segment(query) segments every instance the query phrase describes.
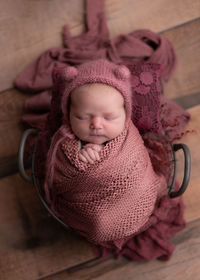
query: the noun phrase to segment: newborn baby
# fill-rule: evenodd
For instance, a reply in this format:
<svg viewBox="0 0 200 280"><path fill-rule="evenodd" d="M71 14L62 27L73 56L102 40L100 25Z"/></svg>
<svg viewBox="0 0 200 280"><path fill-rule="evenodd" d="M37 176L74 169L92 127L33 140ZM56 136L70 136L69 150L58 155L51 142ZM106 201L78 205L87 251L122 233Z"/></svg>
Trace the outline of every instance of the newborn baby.
<svg viewBox="0 0 200 280"><path fill-rule="evenodd" d="M99 83L92 84L87 84L77 88L72 92L70 102L70 124L73 132L81 141L81 148L79 152L79 157L83 162L87 162L91 164L99 160L99 152L102 148L104 143L118 136L123 131L125 124L126 116L124 104L124 100L121 94L118 90L111 86Z"/></svg>
<svg viewBox="0 0 200 280"><path fill-rule="evenodd" d="M130 73L127 67L115 64L104 59L87 62L77 67L68 66L62 70L62 76L66 84L61 100L62 124L53 136L47 158L47 166L45 182L45 189L46 199L54 212L67 224L78 231L82 235L92 242L98 244L102 244L126 238L138 233L149 225L151 216L157 199L167 191L166 183L164 178L155 174L146 148L139 132L131 120L132 108L132 91L130 83Z"/></svg>

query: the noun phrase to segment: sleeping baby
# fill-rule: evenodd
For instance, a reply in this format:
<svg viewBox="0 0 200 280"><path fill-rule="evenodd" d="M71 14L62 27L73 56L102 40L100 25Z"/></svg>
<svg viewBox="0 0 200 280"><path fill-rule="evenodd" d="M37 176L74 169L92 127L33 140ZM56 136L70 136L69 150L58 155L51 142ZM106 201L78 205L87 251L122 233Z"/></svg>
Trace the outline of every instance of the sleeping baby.
<svg viewBox="0 0 200 280"><path fill-rule="evenodd" d="M103 144L116 137L123 131L125 125L126 113L125 114L124 100L120 92L115 88L105 84L97 83L90 84L87 84L77 88L72 92L70 102L70 123L72 131L81 141L81 148L79 154L79 158L84 162L92 164L97 160L99 160L99 152L102 148Z"/></svg>
<svg viewBox="0 0 200 280"><path fill-rule="evenodd" d="M69 66L61 71L66 84L61 101L61 108L63 116L62 124L51 140L51 144L47 158L45 188L46 198L53 211L66 223L92 242L96 244L107 244L114 241L123 240L140 232L151 224L151 215L158 199L167 193L167 188L165 178L157 174L153 170L149 155L138 130L131 120L132 108L132 91L130 83L130 73L127 67L115 64L105 59L98 59L81 65L77 67Z"/></svg>

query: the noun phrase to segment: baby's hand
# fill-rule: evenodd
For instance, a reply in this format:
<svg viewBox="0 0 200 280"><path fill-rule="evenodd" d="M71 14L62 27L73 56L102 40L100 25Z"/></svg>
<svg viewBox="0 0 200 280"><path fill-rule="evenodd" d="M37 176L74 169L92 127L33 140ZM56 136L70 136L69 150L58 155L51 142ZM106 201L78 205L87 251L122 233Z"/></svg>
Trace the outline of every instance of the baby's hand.
<svg viewBox="0 0 200 280"><path fill-rule="evenodd" d="M103 147L103 145L93 144L86 144L79 152L79 159L84 162L87 163L93 164L95 161L99 161L100 160L99 153L100 151Z"/></svg>

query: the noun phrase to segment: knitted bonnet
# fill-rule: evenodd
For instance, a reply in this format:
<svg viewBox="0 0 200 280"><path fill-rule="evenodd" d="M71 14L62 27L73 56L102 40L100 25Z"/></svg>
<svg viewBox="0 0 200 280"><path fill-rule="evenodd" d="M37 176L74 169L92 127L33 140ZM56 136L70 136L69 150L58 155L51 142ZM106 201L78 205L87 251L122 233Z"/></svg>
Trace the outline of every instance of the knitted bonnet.
<svg viewBox="0 0 200 280"><path fill-rule="evenodd" d="M119 91L122 95L124 99L125 104L126 116L126 120L130 120L131 116L131 110L132 106L131 97L130 72L126 66L120 65L115 64L105 59L96 60L84 63L77 67L69 66L63 69L63 78L66 82L66 87L62 97L61 104L61 108L63 115L63 123L67 124L68 120L68 104L70 95L72 91L79 87L87 84L96 83L102 83L113 87Z"/></svg>

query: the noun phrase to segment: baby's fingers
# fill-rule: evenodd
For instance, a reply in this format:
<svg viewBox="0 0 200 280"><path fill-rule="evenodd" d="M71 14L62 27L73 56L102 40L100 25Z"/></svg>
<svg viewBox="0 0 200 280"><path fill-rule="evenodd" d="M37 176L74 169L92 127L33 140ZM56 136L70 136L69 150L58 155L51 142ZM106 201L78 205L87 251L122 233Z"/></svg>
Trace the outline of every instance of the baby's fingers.
<svg viewBox="0 0 200 280"><path fill-rule="evenodd" d="M99 161L100 159L99 153L97 151L93 151L95 156L95 160Z"/></svg>
<svg viewBox="0 0 200 280"><path fill-rule="evenodd" d="M96 151L91 148L88 148L86 149L90 158L94 161L98 160L98 158L96 154L98 154Z"/></svg>
<svg viewBox="0 0 200 280"><path fill-rule="evenodd" d="M84 162L87 163L88 162L86 158L80 153L79 154L79 159Z"/></svg>
<svg viewBox="0 0 200 280"><path fill-rule="evenodd" d="M79 159L84 158L86 159L82 161L86 162L90 162L88 163L92 164L94 163L94 161L91 157L87 150L83 149L79 152L79 156L81 158Z"/></svg>
<svg viewBox="0 0 200 280"><path fill-rule="evenodd" d="M92 149L97 152L101 152L100 151L103 147L103 145L95 144L93 144Z"/></svg>

